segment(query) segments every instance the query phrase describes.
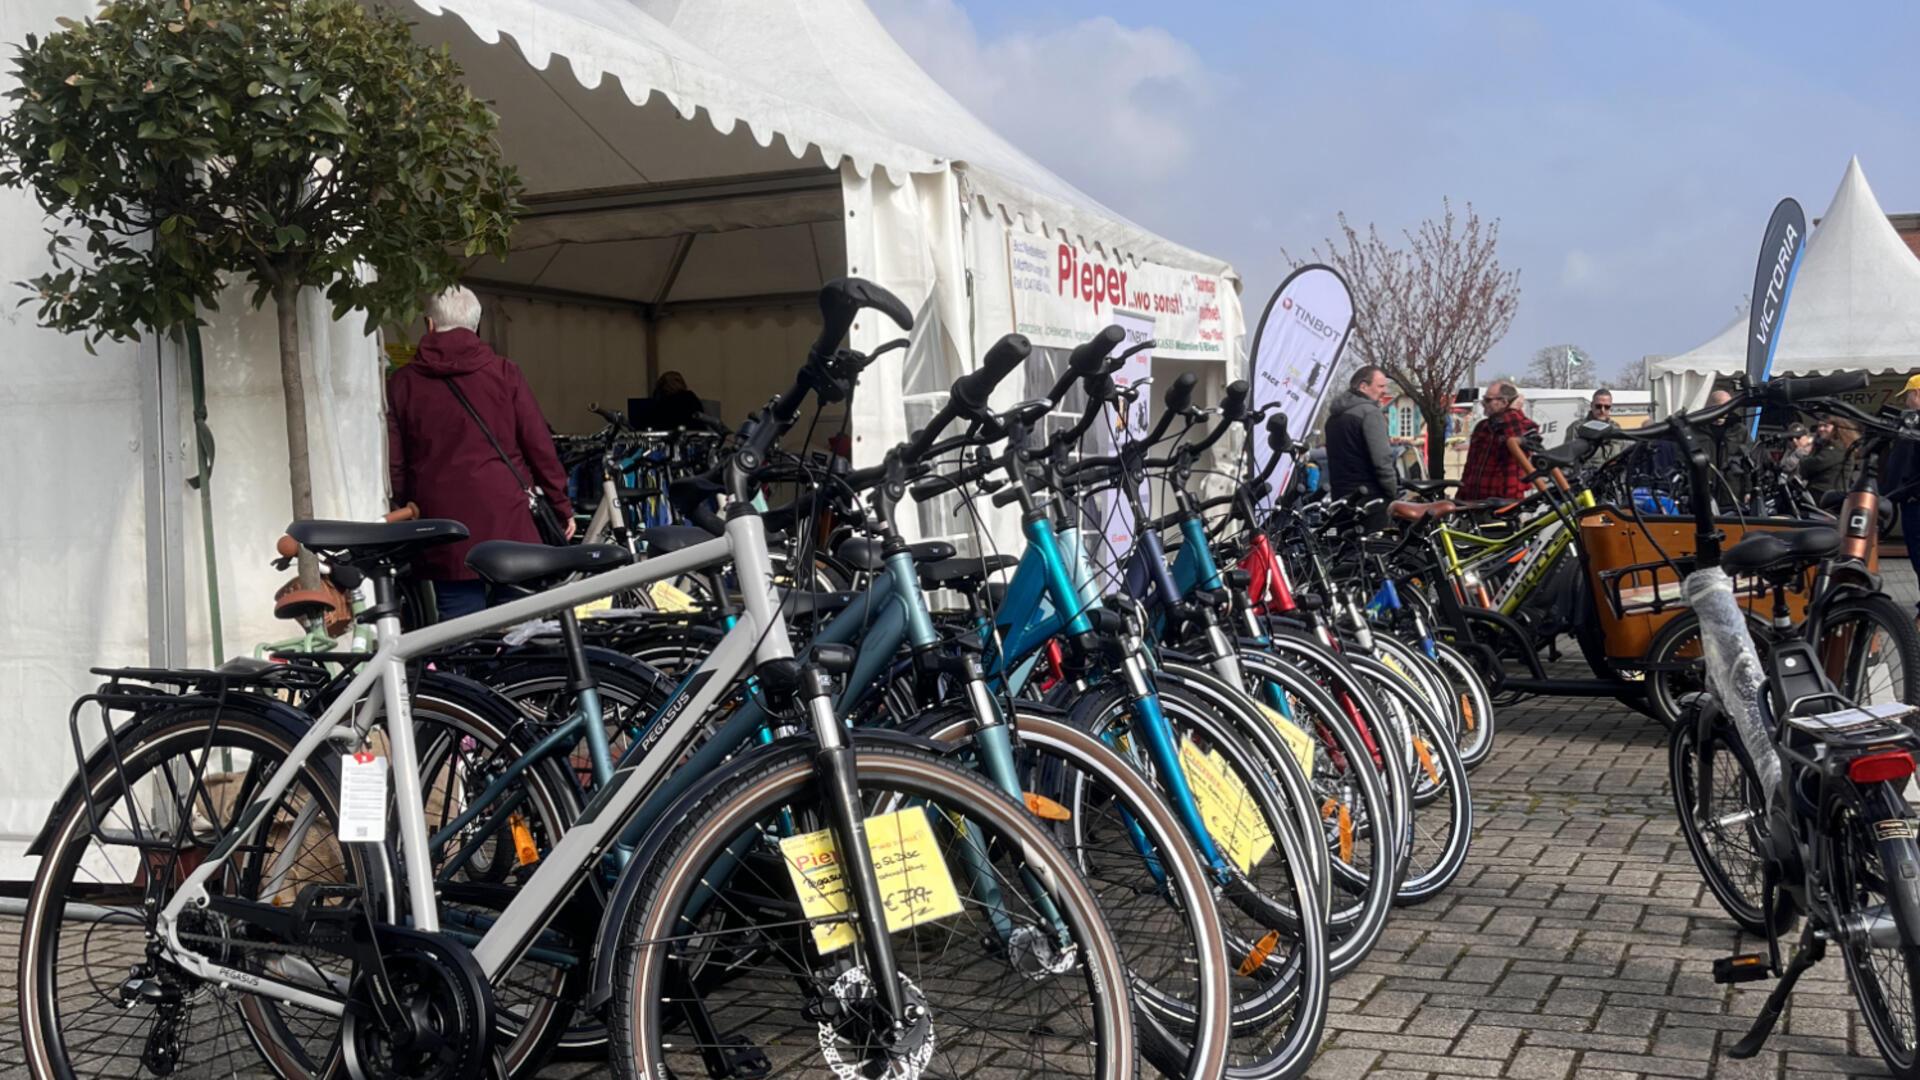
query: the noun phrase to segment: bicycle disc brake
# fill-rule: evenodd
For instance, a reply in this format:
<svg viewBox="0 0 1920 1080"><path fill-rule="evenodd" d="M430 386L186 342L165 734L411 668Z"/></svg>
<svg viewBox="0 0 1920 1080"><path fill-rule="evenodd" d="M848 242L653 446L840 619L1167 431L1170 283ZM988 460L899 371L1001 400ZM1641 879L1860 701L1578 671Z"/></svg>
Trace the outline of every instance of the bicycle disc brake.
<svg viewBox="0 0 1920 1080"><path fill-rule="evenodd" d="M906 1027L889 1033L881 1019L874 986L864 967L856 966L842 972L827 991L834 1015L818 1024L822 1059L837 1080L920 1080L934 1055L935 1043L927 997L903 974L899 976L907 1003ZM850 1045L845 1033L863 1026L871 1028L876 1046L866 1047L861 1060L848 1061L842 1047L859 1052L863 1049L856 1043ZM874 1072L871 1066L883 1064L883 1071ZM866 1024L855 1017L871 1018Z"/></svg>
<svg viewBox="0 0 1920 1080"><path fill-rule="evenodd" d="M359 963L342 1028L343 1054L353 1080L397 1080L402 1077L430 1080L460 1080L489 1074L496 1017L492 990L470 953L456 943L436 936L392 926L379 926L376 933L377 962ZM383 1010L375 995L391 995L389 1008ZM397 1014L401 1022L388 1023Z"/></svg>

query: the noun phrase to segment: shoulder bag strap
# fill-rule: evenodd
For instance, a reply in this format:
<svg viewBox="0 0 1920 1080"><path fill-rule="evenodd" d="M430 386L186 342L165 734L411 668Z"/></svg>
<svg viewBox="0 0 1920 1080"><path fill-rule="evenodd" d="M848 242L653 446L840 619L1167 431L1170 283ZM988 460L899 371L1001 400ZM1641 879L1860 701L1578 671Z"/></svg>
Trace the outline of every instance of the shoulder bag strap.
<svg viewBox="0 0 1920 1080"><path fill-rule="evenodd" d="M527 483L491 431L479 415L458 385L454 377L449 376L444 381L464 409L473 420L496 453L509 470L516 483L531 500L534 496L534 489Z"/></svg>

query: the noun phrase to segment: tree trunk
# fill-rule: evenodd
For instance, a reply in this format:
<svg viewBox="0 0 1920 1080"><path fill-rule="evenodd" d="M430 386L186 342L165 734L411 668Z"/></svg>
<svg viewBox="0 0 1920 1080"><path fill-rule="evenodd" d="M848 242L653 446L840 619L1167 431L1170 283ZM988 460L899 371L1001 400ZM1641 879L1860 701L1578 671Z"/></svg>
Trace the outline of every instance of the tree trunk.
<svg viewBox="0 0 1920 1080"><path fill-rule="evenodd" d="M297 307L299 288L298 282L288 275L273 288L273 298L277 318L280 367L284 398L291 502L295 522L313 519L313 494ZM301 588L316 588L319 583L317 559L303 547L298 555L298 575Z"/></svg>
<svg viewBox="0 0 1920 1080"><path fill-rule="evenodd" d="M1446 479L1446 451L1447 425L1450 409L1435 410L1429 403L1422 402L1419 406L1421 411L1423 430L1426 434L1427 454L1427 475L1429 479Z"/></svg>

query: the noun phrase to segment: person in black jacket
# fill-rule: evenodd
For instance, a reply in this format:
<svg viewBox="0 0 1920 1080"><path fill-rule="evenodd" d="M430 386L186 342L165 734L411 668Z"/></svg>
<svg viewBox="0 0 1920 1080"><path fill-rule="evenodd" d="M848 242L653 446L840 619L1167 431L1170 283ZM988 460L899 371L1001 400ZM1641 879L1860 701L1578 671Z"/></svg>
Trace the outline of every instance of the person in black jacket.
<svg viewBox="0 0 1920 1080"><path fill-rule="evenodd" d="M1371 497L1394 499L1400 490L1383 410L1392 398L1385 371L1374 365L1361 366L1350 381L1348 393L1334 402L1325 426L1328 479L1331 495L1338 500L1359 491Z"/></svg>

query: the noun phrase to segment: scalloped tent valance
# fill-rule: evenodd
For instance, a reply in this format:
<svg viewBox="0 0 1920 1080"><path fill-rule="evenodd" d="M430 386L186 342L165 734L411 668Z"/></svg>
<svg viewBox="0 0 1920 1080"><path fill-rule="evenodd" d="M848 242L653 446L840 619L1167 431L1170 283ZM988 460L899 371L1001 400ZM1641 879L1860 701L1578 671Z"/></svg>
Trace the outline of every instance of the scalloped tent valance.
<svg viewBox="0 0 1920 1080"><path fill-rule="evenodd" d="M455 19L475 38L492 45L508 38L534 68L550 76L562 59L581 89L595 92L611 81L630 103L644 105L657 93L685 121L704 113L717 134L764 149L780 139L794 166L850 167L864 180L878 167L898 184L909 176L951 170L961 178L964 194L1002 219L1116 259L1233 277L1231 265L1156 236L1081 192L1008 143L940 88L894 41L861 0L743 3L714 0L381 0L396 6L409 3L432 18L420 22L423 38L448 40ZM574 115L598 130L621 120L575 109ZM603 146L583 149L588 156L617 148L618 138L602 138ZM503 109L519 108L519 99L495 97Z"/></svg>

